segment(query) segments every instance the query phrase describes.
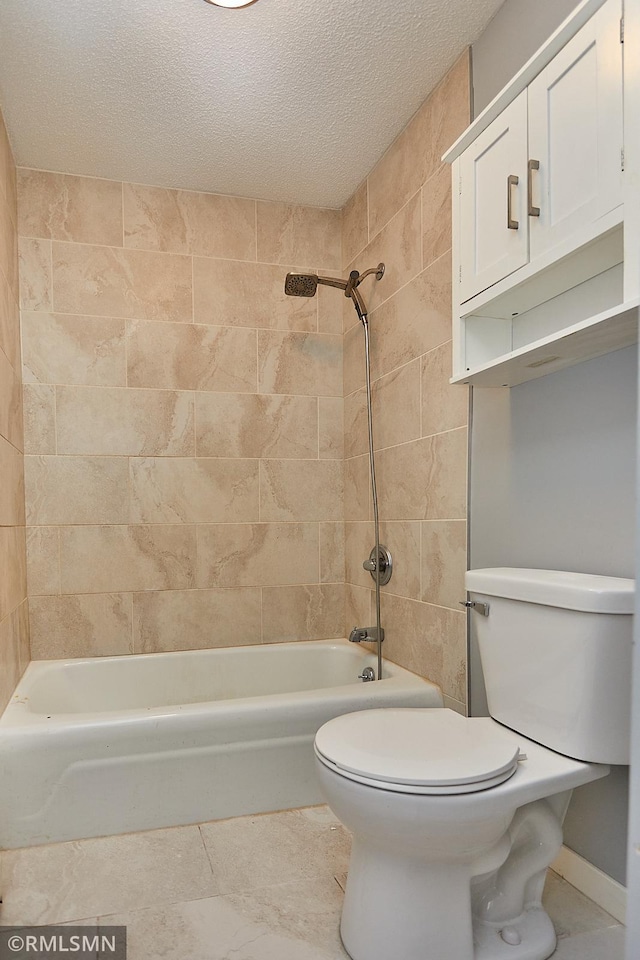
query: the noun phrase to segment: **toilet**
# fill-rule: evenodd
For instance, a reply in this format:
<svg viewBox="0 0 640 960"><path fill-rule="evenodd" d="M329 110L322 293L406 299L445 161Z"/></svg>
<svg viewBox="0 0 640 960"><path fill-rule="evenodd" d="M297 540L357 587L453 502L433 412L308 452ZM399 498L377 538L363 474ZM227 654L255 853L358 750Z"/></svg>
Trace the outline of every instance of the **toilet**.
<svg viewBox="0 0 640 960"><path fill-rule="evenodd" d="M608 775L610 764L628 764L632 625L635 583L631 580L543 570L498 568L468 571L466 578L484 673L490 717L465 718L449 709L373 709L336 717L319 729L315 739L316 767L324 797L354 838L341 922L341 937L352 960L544 960L555 951L556 933L540 902L547 868L562 848L562 824L573 788Z"/></svg>

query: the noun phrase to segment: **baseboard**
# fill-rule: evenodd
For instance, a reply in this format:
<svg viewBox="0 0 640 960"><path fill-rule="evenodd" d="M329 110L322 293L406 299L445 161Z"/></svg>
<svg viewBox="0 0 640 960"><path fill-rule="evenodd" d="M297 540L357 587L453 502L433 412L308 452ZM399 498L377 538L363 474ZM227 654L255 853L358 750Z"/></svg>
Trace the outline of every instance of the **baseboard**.
<svg viewBox="0 0 640 960"><path fill-rule="evenodd" d="M558 856L551 865L552 869L621 923L625 924L627 897L627 891L625 887L566 846L563 846Z"/></svg>

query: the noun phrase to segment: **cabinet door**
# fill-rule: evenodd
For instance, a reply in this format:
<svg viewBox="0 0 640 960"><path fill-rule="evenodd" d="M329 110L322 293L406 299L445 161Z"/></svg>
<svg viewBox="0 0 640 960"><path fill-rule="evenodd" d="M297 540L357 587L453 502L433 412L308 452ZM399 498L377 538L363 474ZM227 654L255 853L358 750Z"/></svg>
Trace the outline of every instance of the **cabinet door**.
<svg viewBox="0 0 640 960"><path fill-rule="evenodd" d="M622 46L620 42L621 0L608 0L591 19L529 86L529 146L531 189L531 206L539 209L539 216L530 208L530 253L532 261L542 253L574 236L577 247L582 242L580 232L622 203L622 149L623 145L622 84Z"/></svg>
<svg viewBox="0 0 640 960"><path fill-rule="evenodd" d="M459 239L460 246L459 303L464 302L528 263L528 234L526 201L527 145L527 94L524 90L460 156Z"/></svg>

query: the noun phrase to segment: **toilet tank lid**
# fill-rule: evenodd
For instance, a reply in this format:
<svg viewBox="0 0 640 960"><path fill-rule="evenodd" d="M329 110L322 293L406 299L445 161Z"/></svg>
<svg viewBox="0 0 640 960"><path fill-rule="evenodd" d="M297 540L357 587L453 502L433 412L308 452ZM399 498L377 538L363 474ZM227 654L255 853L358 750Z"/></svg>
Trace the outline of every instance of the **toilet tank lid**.
<svg viewBox="0 0 640 960"><path fill-rule="evenodd" d="M587 612L631 615L634 611L635 580L561 571L502 567L471 570L466 573L465 584L468 592Z"/></svg>

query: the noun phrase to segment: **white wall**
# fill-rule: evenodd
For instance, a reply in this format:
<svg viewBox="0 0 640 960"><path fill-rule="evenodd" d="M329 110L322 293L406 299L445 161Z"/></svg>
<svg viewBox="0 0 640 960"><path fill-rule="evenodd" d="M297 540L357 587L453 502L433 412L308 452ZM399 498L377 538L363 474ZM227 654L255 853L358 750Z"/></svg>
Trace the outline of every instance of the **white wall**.
<svg viewBox="0 0 640 960"><path fill-rule="evenodd" d="M526 566L630 577L635 576L634 546L637 352L634 346L511 389L473 389L470 531L470 567ZM627 768L616 768L608 779L576 791L565 823L566 844L618 880L624 883L627 805ZM487 712L482 676L472 629L471 710L475 715Z"/></svg>
<svg viewBox="0 0 640 960"><path fill-rule="evenodd" d="M474 113L476 117L518 71L529 58L546 40L577 5L577 0L507 0L499 10L477 42L473 46L473 69Z"/></svg>
<svg viewBox="0 0 640 960"><path fill-rule="evenodd" d="M474 567L505 565L541 567L634 577L637 364L635 348L629 348L509 390L476 388L473 392L472 450L471 454L470 565ZM476 116L575 7L575 0L507 0L473 48L474 112ZM576 790L565 824L565 843L618 881L625 883L627 799L627 768L616 768L606 780ZM471 639L471 711L477 715L487 712L482 677L473 633Z"/></svg>

